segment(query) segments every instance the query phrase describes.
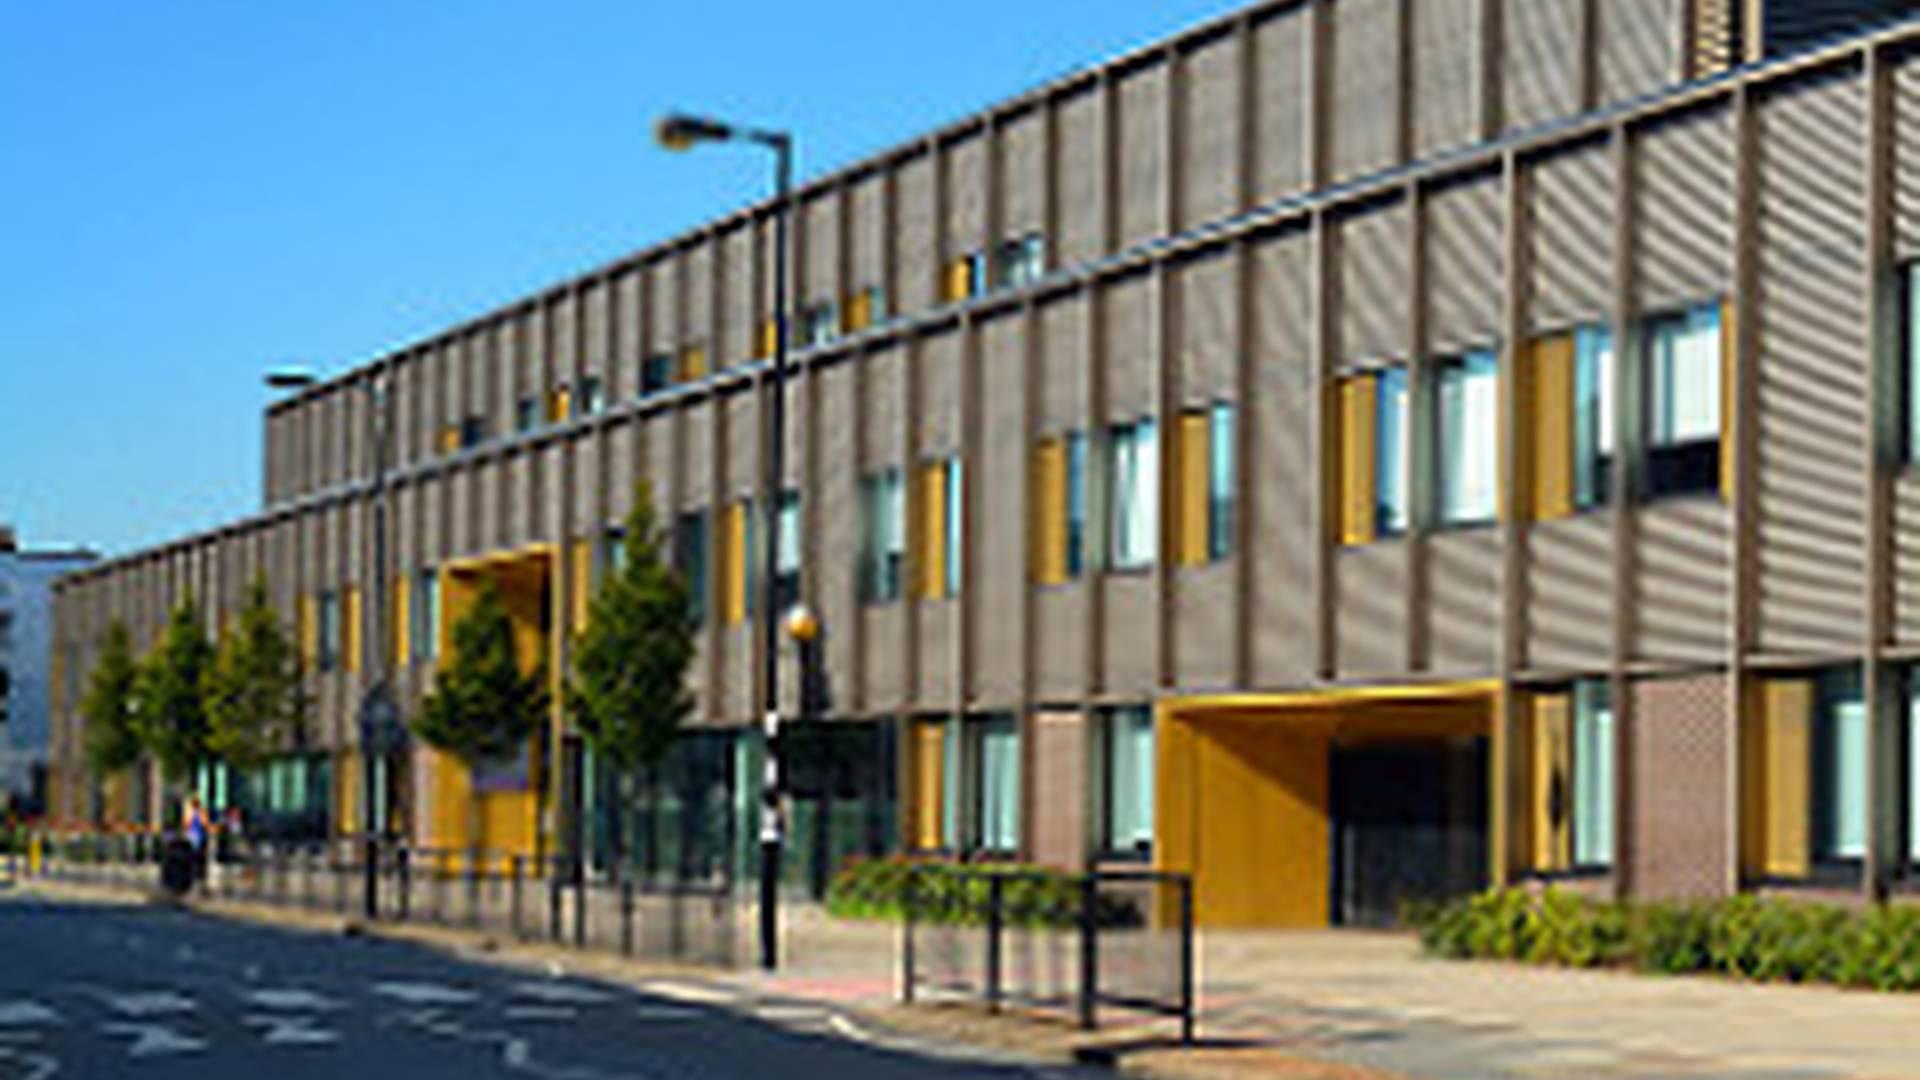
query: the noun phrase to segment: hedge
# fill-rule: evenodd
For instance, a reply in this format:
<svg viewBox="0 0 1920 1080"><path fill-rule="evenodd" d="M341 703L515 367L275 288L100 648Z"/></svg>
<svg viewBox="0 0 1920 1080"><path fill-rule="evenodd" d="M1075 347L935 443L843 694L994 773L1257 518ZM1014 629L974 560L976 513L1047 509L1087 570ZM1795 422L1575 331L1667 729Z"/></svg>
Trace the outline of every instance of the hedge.
<svg viewBox="0 0 1920 1080"><path fill-rule="evenodd" d="M1492 890L1443 905L1409 908L1407 914L1428 953L1453 959L1499 959L1573 967L1618 967L1665 974L1715 973L1754 981L1815 982L1888 991L1920 991L1920 908L1879 905L1859 912L1834 906L1742 895L1721 901L1639 903L1597 900L1555 888L1542 891Z"/></svg>
<svg viewBox="0 0 1920 1080"><path fill-rule="evenodd" d="M1000 878L1003 925L1033 928L1069 928L1080 924L1083 876L1049 868L1017 863L963 864L898 857L851 861L834 876L827 891L826 908L832 916L849 919L896 920L904 918L910 881L915 889L915 917L919 921L952 925L985 925L988 920L993 877ZM1095 900L1095 920L1102 928L1142 925L1145 914L1122 897L1102 893Z"/></svg>

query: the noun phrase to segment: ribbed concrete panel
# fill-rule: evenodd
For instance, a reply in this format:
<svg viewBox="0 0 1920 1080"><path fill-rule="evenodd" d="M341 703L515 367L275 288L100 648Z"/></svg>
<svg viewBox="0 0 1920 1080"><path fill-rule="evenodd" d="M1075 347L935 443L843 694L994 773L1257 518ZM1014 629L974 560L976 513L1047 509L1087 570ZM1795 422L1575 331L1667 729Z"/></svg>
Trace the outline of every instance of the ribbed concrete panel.
<svg viewBox="0 0 1920 1080"><path fill-rule="evenodd" d="M723 498L729 500L757 496L760 468L757 395L751 390L731 392L720 400L724 418L722 429L725 448L722 481Z"/></svg>
<svg viewBox="0 0 1920 1080"><path fill-rule="evenodd" d="M534 527L535 535L544 540L559 540L562 535L562 510L568 493L564 487L565 474L562 467L562 457L565 452L565 444L556 440L544 444L536 451L538 460L539 516Z"/></svg>
<svg viewBox="0 0 1920 1080"><path fill-rule="evenodd" d="M1155 641L1152 629L1157 621L1151 575L1142 573L1115 573L1106 575L1101 645L1102 655L1101 690L1109 695L1143 696L1152 693L1156 679Z"/></svg>
<svg viewBox="0 0 1920 1080"><path fill-rule="evenodd" d="M542 305L533 305L517 317L517 346L512 360L516 374L512 384L517 396L542 400L547 387L544 369L546 352L545 331L547 323ZM433 407L430 400L423 396L420 402L423 417L430 416ZM423 421L427 425L425 432L431 438L431 421Z"/></svg>
<svg viewBox="0 0 1920 1080"><path fill-rule="evenodd" d="M859 467L855 458L855 398L860 372L850 363L838 363L819 372L819 451L818 486L804 496L817 501L810 511L816 542L806 554L812 557L807 595L827 630L822 640L837 705L846 700L838 682L854 669L856 603L854 575L859 544L859 516L855 491Z"/></svg>
<svg viewBox="0 0 1920 1080"><path fill-rule="evenodd" d="M804 260L800 272L800 280L794 283L797 304L804 307L819 303L837 303L839 299L837 284L837 269L839 254L839 199L833 191L827 191L814 196L801 206L798 218L802 225L802 235L799 241ZM795 347L803 347L804 343L795 339Z"/></svg>
<svg viewBox="0 0 1920 1080"><path fill-rule="evenodd" d="M630 268L619 273L613 287L612 309L615 328L614 351L609 363L610 370L617 372L613 382L622 396L633 396L638 390L638 374L642 353L640 333L641 313L639 292L642 274ZM751 254L745 242L745 230L736 230L728 235L727 248L730 258ZM503 364L510 361L511 352L504 348L496 354ZM730 305L748 297L744 294L737 297L730 294L728 301ZM511 380L505 380L502 386L510 388ZM501 343L504 347L508 343L503 337ZM503 396L511 396L510 389ZM511 411L510 401L505 407Z"/></svg>
<svg viewBox="0 0 1920 1080"><path fill-rule="evenodd" d="M923 153L904 163L897 172L895 253L899 310L918 311L934 305L938 258L935 251L933 159Z"/></svg>
<svg viewBox="0 0 1920 1080"><path fill-rule="evenodd" d="M496 321L487 333L488 355L489 413L493 431L503 433L513 430L514 417L513 362L516 346L514 322L508 318ZM618 368L617 358L609 362L611 367Z"/></svg>
<svg viewBox="0 0 1920 1080"><path fill-rule="evenodd" d="M1501 544L1498 530L1489 526L1435 533L1427 546L1430 603L1427 609L1431 669L1437 673L1463 677L1489 677L1495 674L1498 653L1501 580Z"/></svg>
<svg viewBox="0 0 1920 1080"><path fill-rule="evenodd" d="M904 660L906 644L906 609L900 602L886 605L864 607L861 611L863 640L865 644L861 698L862 709L869 713L881 713L898 710L910 700L904 680Z"/></svg>
<svg viewBox="0 0 1920 1080"><path fill-rule="evenodd" d="M472 481L474 505L470 544L476 550L494 550L498 548L504 489L504 459L494 456L473 470L475 474Z"/></svg>
<svg viewBox="0 0 1920 1080"><path fill-rule="evenodd" d="M601 278L588 286L583 297L583 325L582 356L586 373L601 377L604 388L609 367L608 336L613 289L611 282ZM486 382L483 378L476 385L484 387Z"/></svg>
<svg viewBox="0 0 1920 1080"><path fill-rule="evenodd" d="M1578 69L1570 61L1579 51L1582 0L1504 0L1503 105L1508 130L1524 129L1575 113L1579 104Z"/></svg>
<svg viewBox="0 0 1920 1080"><path fill-rule="evenodd" d="M610 517L615 521L623 521L631 509L636 485L635 441L637 437L637 421L630 418L613 425L608 429L605 446L607 461L606 473L608 485L607 497ZM662 510L655 495L655 511Z"/></svg>
<svg viewBox="0 0 1920 1080"><path fill-rule="evenodd" d="M1443 354L1467 348L1491 346L1498 341L1501 316L1501 260L1503 227L1498 177L1489 177L1442 188L1429 195L1424 204L1426 232L1427 343L1429 352Z"/></svg>
<svg viewBox="0 0 1920 1080"><path fill-rule="evenodd" d="M1176 568L1172 578L1174 601L1173 655L1176 684L1184 690L1226 690L1233 686L1234 673L1233 623L1239 600L1235 597L1233 568L1229 562L1221 561L1200 566Z"/></svg>
<svg viewBox="0 0 1920 1080"><path fill-rule="evenodd" d="M1180 225L1190 227L1237 211L1241 116L1240 87L1241 39L1231 34L1216 38L1188 52L1181 66L1184 87L1181 93Z"/></svg>
<svg viewBox="0 0 1920 1080"><path fill-rule="evenodd" d="M1892 69L1893 94L1894 224L1895 257L1905 260L1920 255L1920 56L1908 56Z"/></svg>
<svg viewBox="0 0 1920 1080"><path fill-rule="evenodd" d="M963 138L947 146L943 155L946 171L947 229L947 248L943 257L949 259L984 248L989 242L986 232L986 213L988 165L987 139L983 131Z"/></svg>
<svg viewBox="0 0 1920 1080"><path fill-rule="evenodd" d="M1178 344L1176 377L1180 402L1194 408L1231 397L1236 359L1233 348L1237 307L1233 259L1225 252L1181 264L1169 279L1174 292Z"/></svg>
<svg viewBox="0 0 1920 1080"><path fill-rule="evenodd" d="M718 681L721 723L748 723L757 718L761 710L754 692L755 673L752 669L754 623L750 619L740 623L723 627L720 632L720 673Z"/></svg>
<svg viewBox="0 0 1920 1080"><path fill-rule="evenodd" d="M1332 5L1331 179L1340 182L1397 164L1398 117L1401 103L1398 55L1402 0L1341 0Z"/></svg>
<svg viewBox="0 0 1920 1080"><path fill-rule="evenodd" d="M1634 636L1630 659L1647 661L1708 664L1723 661L1728 644L1729 610L1726 563L1730 522L1726 506L1716 498L1702 497L1651 504L1642 509L1639 519L1638 574L1634 586Z"/></svg>
<svg viewBox="0 0 1920 1080"><path fill-rule="evenodd" d="M1001 129L999 139L999 193L1001 222L1005 235L1014 236L1046 231L1044 194L1047 180L1046 115L1044 108L1033 108L1006 120Z"/></svg>
<svg viewBox="0 0 1920 1080"><path fill-rule="evenodd" d="M884 286L888 233L886 219L886 182L884 174L876 172L861 179L851 188L849 235L850 256L849 269L850 277L849 288L855 291Z"/></svg>
<svg viewBox="0 0 1920 1080"><path fill-rule="evenodd" d="M724 269L721 339L710 360L717 369L752 359L759 350L759 316L754 300L754 234L751 228L743 226L729 230L722 242ZM629 385L637 392L639 366L643 356L639 346L637 326L631 329L622 325L622 356L629 372ZM631 309L623 303L622 311Z"/></svg>
<svg viewBox="0 0 1920 1080"><path fill-rule="evenodd" d="M1686 0L1607 0L1597 6L1599 53L1599 89L1602 102L1616 102L1651 92L1677 76L1679 69L1678 6Z"/></svg>
<svg viewBox="0 0 1920 1080"><path fill-rule="evenodd" d="M1250 591L1244 600L1252 606L1252 679L1261 689L1297 685L1312 673L1313 564L1316 542L1310 515L1301 511L1319 497L1311 427L1313 379L1310 241L1303 232L1267 239L1252 248L1250 266L1253 294L1251 335L1253 400L1246 405L1253 443L1249 462L1254 545L1243 557L1252 558Z"/></svg>
<svg viewBox="0 0 1920 1080"><path fill-rule="evenodd" d="M674 424L671 412L662 412L649 415L640 431L643 453L642 461L645 475L662 506L671 506L678 510L697 509L705 506L708 496L705 490L689 493L674 474L673 430Z"/></svg>
<svg viewBox="0 0 1920 1080"><path fill-rule="evenodd" d="M599 470L603 449L601 439L590 433L572 438L573 463L571 477L572 520L576 535L584 536L596 531L601 523L595 522L599 514L597 505L600 487Z"/></svg>
<svg viewBox="0 0 1920 1080"><path fill-rule="evenodd" d="M914 703L918 710L939 711L957 709L960 705L956 651L958 628L958 604L953 599L921 602L918 606L918 675Z"/></svg>
<svg viewBox="0 0 1920 1080"><path fill-rule="evenodd" d="M1151 414L1155 405L1151 351L1153 347L1151 336L1157 323L1150 305L1154 303L1154 292L1148 276L1136 275L1107 286L1097 308L1104 323L1102 340L1107 422L1124 421Z"/></svg>
<svg viewBox="0 0 1920 1080"><path fill-rule="evenodd" d="M1116 97L1119 108L1119 243L1122 248L1167 234L1167 188L1170 172L1167 156L1167 95L1170 82L1165 64L1156 62L1127 73L1121 79Z"/></svg>
<svg viewBox="0 0 1920 1080"><path fill-rule="evenodd" d="M1403 678L1409 671L1408 641L1410 546L1403 541L1392 540L1339 549L1334 565L1334 587L1336 667L1340 679L1378 679Z"/></svg>
<svg viewBox="0 0 1920 1080"><path fill-rule="evenodd" d="M1734 826L1728 815L1731 737L1726 678L1716 673L1684 677L1635 680L1631 685L1631 757L1626 775L1632 777L1631 802L1624 826L1630 880L1635 897L1706 899L1725 895L1730 876L1730 830Z"/></svg>
<svg viewBox="0 0 1920 1080"><path fill-rule="evenodd" d="M1846 650L1858 645L1864 573L1865 485L1861 474L1868 358L1866 297L1859 286L1866 275L1862 82L1851 76L1807 84L1762 100L1758 112L1760 164L1758 351L1758 522L1760 582L1758 644L1763 652Z"/></svg>
<svg viewBox="0 0 1920 1080"><path fill-rule="evenodd" d="M802 490L806 486L809 428L814 420L808 399L810 391L808 384L818 369L814 369L798 377L790 378L786 387L782 487L791 490Z"/></svg>
<svg viewBox="0 0 1920 1080"><path fill-rule="evenodd" d="M1056 107L1059 215L1057 248L1061 265L1081 263L1105 254L1101 177L1103 146L1100 94L1091 88L1060 100Z"/></svg>
<svg viewBox="0 0 1920 1080"><path fill-rule="evenodd" d="M511 549L523 546L532 540L537 494L533 456L525 451L515 451L506 456L501 463L508 477L507 506L507 544Z"/></svg>
<svg viewBox="0 0 1920 1080"><path fill-rule="evenodd" d="M1039 430L1048 435L1083 428L1087 420L1087 379L1085 370L1089 329L1089 304L1084 293L1076 293L1048 302L1039 309L1041 340L1038 415Z"/></svg>
<svg viewBox="0 0 1920 1080"><path fill-rule="evenodd" d="M1481 17L1483 0L1422 0L1406 7L1411 29L1413 153L1422 158L1443 149L1464 145L1477 140L1483 107L1484 74L1482 67L1484 29Z"/></svg>
<svg viewBox="0 0 1920 1080"><path fill-rule="evenodd" d="M570 296L549 305L550 345L549 360L556 386L572 386L574 369L580 324L578 306ZM447 399L451 421L457 422L465 406L462 395L456 393ZM456 368L465 368L464 360L456 354L449 357Z"/></svg>
<svg viewBox="0 0 1920 1080"><path fill-rule="evenodd" d="M684 275L679 316L681 329L677 347L683 349L697 344L707 346L714 309L713 280L714 244L704 241L689 246L680 257ZM709 352L709 364L714 359Z"/></svg>
<svg viewBox="0 0 1920 1080"><path fill-rule="evenodd" d="M980 400L979 464L971 483L973 558L966 577L973 605L970 622L972 681L969 704L998 708L1017 706L1021 698L1021 662L1025 649L1024 593L1027 587L1025 489L1030 475L1027 458L1025 321L1018 310L979 327Z"/></svg>
<svg viewBox="0 0 1920 1080"><path fill-rule="evenodd" d="M961 380L962 342L958 328L950 327L944 331L922 339L917 351L918 425L918 444L913 450L919 458L947 456L959 449L959 409Z"/></svg>
<svg viewBox="0 0 1920 1080"><path fill-rule="evenodd" d="M1563 329L1581 323L1610 322L1610 293L1613 256L1616 179L1610 148L1604 144L1591 144L1540 160L1531 171L1532 200L1528 210L1531 228L1526 231L1531 279L1530 327L1537 332Z"/></svg>
<svg viewBox="0 0 1920 1080"><path fill-rule="evenodd" d="M1338 360L1348 363L1404 358L1410 354L1407 302L1411 292L1410 253L1406 203L1397 201L1342 220L1337 224L1337 287L1339 316Z"/></svg>
<svg viewBox="0 0 1920 1080"><path fill-rule="evenodd" d="M423 477L418 481L420 493L420 526L422 550L428 562L437 566L445 557L449 550L443 525L444 489L444 473L429 477ZM296 528L297 533L295 565L299 568L295 575L303 581L311 575L310 563L305 556L313 550L308 540L306 522L302 521ZM529 516L537 505L535 501L529 500Z"/></svg>
<svg viewBox="0 0 1920 1080"><path fill-rule="evenodd" d="M650 263L646 269L648 297L648 306L643 328L647 354L670 353L677 351L679 344L676 334L678 323L676 312L679 294L676 259L670 255Z"/></svg>
<svg viewBox="0 0 1920 1080"><path fill-rule="evenodd" d="M1639 235L1635 258L1637 301L1641 311L1651 313L1721 298L1729 291L1732 254L1733 182L1733 130L1731 113L1726 107L1716 107L1642 131L1635 153Z"/></svg>
<svg viewBox="0 0 1920 1080"><path fill-rule="evenodd" d="M1527 549L1527 626L1525 667L1546 670L1593 670L1607 666L1612 652L1613 526L1610 513L1602 512L1537 523L1530 527Z"/></svg>
<svg viewBox="0 0 1920 1080"><path fill-rule="evenodd" d="M1309 171L1306 144L1310 79L1310 4L1292 5L1256 23L1253 36L1256 52L1257 89L1252 106L1255 110L1254 189L1256 204L1295 193L1307 187Z"/></svg>
<svg viewBox="0 0 1920 1080"><path fill-rule="evenodd" d="M903 349L895 347L869 355L864 361L863 450L862 471L869 471L890 465L905 467L907 463L906 451L902 443L902 418L907 405L905 394L906 356Z"/></svg>
<svg viewBox="0 0 1920 1080"><path fill-rule="evenodd" d="M1920 645L1920 473L1908 471L1895 480L1894 491L1893 565L1895 637L1900 644L1909 646Z"/></svg>
<svg viewBox="0 0 1920 1080"><path fill-rule="evenodd" d="M1035 646L1033 681L1033 694L1039 700L1068 701L1079 700L1085 692L1086 654L1085 612L1086 588L1080 579L1063 584L1039 589L1035 597L1033 630Z"/></svg>

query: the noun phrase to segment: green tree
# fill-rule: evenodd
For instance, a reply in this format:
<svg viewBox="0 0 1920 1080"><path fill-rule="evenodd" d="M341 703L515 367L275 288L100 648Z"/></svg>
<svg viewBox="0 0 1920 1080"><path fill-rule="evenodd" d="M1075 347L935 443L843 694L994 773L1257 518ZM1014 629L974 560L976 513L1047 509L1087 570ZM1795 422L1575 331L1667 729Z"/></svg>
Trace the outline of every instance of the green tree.
<svg viewBox="0 0 1920 1080"><path fill-rule="evenodd" d="M194 769L208 758L209 725L206 690L216 654L204 631L201 614L190 595L172 610L158 646L141 667L135 690L136 709L135 726L141 742L171 782L190 778Z"/></svg>
<svg viewBox="0 0 1920 1080"><path fill-rule="evenodd" d="M648 485L641 484L625 526L621 564L601 580L589 608L587 625L572 653L573 671L565 689L565 704L579 732L601 759L614 767L619 787L609 833L616 861L623 855L618 821L631 800L631 774L636 767L651 775L671 748L695 702L687 677L696 647L696 622L690 589L669 558L668 542L657 522Z"/></svg>
<svg viewBox="0 0 1920 1080"><path fill-rule="evenodd" d="M511 617L496 587L489 582L482 585L472 606L452 627L450 658L422 703L412 727L424 742L459 759L473 776L481 765L518 754L542 724L549 701L543 664L524 674L517 661ZM480 846L482 822L480 791L473 788L469 836L475 847Z"/></svg>
<svg viewBox="0 0 1920 1080"><path fill-rule="evenodd" d="M139 667L134 657L130 632L123 621L116 619L109 624L101 644L101 651L89 676L87 690L78 707L84 720L84 751L89 769L98 779L125 770L140 761L144 749L135 724L134 706Z"/></svg>
<svg viewBox="0 0 1920 1080"><path fill-rule="evenodd" d="M207 682L208 733L206 746L211 756L242 772L257 769L276 751L301 737L308 704L298 650L270 604L265 580L256 580L250 587L234 631L222 643Z"/></svg>

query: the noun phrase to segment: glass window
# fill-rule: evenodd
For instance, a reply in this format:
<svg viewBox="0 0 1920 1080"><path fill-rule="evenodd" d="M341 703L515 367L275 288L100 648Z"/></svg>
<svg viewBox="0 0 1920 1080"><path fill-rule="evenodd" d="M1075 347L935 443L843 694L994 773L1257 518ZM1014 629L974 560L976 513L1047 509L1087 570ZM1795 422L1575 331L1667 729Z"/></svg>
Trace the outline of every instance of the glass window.
<svg viewBox="0 0 1920 1080"><path fill-rule="evenodd" d="M823 301L806 307L800 314L801 343L806 346L816 346L828 344L839 336L840 322L838 305L831 301Z"/></svg>
<svg viewBox="0 0 1920 1080"><path fill-rule="evenodd" d="M580 409L583 415L597 414L604 406L604 394L602 381L599 377L589 375L582 378L579 385L580 393Z"/></svg>
<svg viewBox="0 0 1920 1080"><path fill-rule="evenodd" d="M705 622L708 600L708 559L707 520L704 510L679 514L675 524L673 552L674 564L687 586L694 621L699 624Z"/></svg>
<svg viewBox="0 0 1920 1080"><path fill-rule="evenodd" d="M891 467L863 477L861 486L862 534L860 583L864 600L869 603L892 602L900 597L905 549L905 504L901 470Z"/></svg>
<svg viewBox="0 0 1920 1080"><path fill-rule="evenodd" d="M641 367L640 392L643 396L661 391L671 386L675 367L674 357L670 354L656 354L643 359Z"/></svg>
<svg viewBox="0 0 1920 1080"><path fill-rule="evenodd" d="M1829 673L1820 680L1818 713L1814 733L1812 790L1814 802L1813 855L1822 860L1851 860L1865 857L1866 839L1868 724L1857 668Z"/></svg>
<svg viewBox="0 0 1920 1080"><path fill-rule="evenodd" d="M1720 308L1717 303L1698 306L1681 313L1650 318L1647 325L1647 493L1654 496L1715 490L1719 482L1720 460L1722 342Z"/></svg>
<svg viewBox="0 0 1920 1080"><path fill-rule="evenodd" d="M944 562L945 574L944 589L947 596L958 596L961 580L963 551L964 473L962 460L955 456L946 462L945 558Z"/></svg>
<svg viewBox="0 0 1920 1080"><path fill-rule="evenodd" d="M1907 839L1910 867L1920 868L1920 666L1914 666L1907 671L1906 736L1907 763L1906 784L1907 806Z"/></svg>
<svg viewBox="0 0 1920 1080"><path fill-rule="evenodd" d="M778 510L775 562L775 583L776 611L783 612L799 601L801 574L801 501L799 492L791 490L781 492Z"/></svg>
<svg viewBox="0 0 1920 1080"><path fill-rule="evenodd" d="M1575 506L1583 509L1601 506L1609 500L1611 467L1616 435L1614 352L1611 330L1603 326L1585 326L1575 329L1574 417L1575 462L1574 489Z"/></svg>
<svg viewBox="0 0 1920 1080"><path fill-rule="evenodd" d="M1110 488L1108 532L1109 536L1108 565L1115 569L1133 569L1153 564L1158 546L1158 458L1156 425L1150 419L1109 427L1107 473Z"/></svg>
<svg viewBox="0 0 1920 1080"><path fill-rule="evenodd" d="M1208 559L1213 560L1224 558L1230 553L1234 526L1234 420L1233 405L1216 402L1209 411L1208 461Z"/></svg>
<svg viewBox="0 0 1920 1080"><path fill-rule="evenodd" d="M1375 428L1375 532L1383 536L1404 532L1410 523L1410 497L1408 447L1409 390L1408 375L1403 367L1384 368L1376 375Z"/></svg>
<svg viewBox="0 0 1920 1080"><path fill-rule="evenodd" d="M339 597L335 592L328 591L320 593L318 605L318 647L317 666L319 671L326 672L334 670L339 664L341 652L341 623Z"/></svg>
<svg viewBox="0 0 1920 1080"><path fill-rule="evenodd" d="M1906 268L1905 311L1905 338L1903 346L1905 372L1902 381L1902 459L1908 463L1920 463L1920 263L1909 263Z"/></svg>
<svg viewBox="0 0 1920 1080"><path fill-rule="evenodd" d="M1443 525L1489 522L1496 516L1498 418L1497 361L1492 350L1477 350L1460 357L1438 361L1435 368L1434 427L1437 444L1437 519Z"/></svg>
<svg viewBox="0 0 1920 1080"><path fill-rule="evenodd" d="M1066 546L1065 559L1066 574L1070 577L1078 577L1084 571L1089 517L1087 446L1086 433L1075 431L1066 436L1065 449Z"/></svg>
<svg viewBox="0 0 1920 1080"><path fill-rule="evenodd" d="M1151 853L1154 825L1154 729L1151 708L1141 706L1109 709L1101 719L1101 789L1104 794L1102 811L1103 847L1106 853L1145 856Z"/></svg>
<svg viewBox="0 0 1920 1080"><path fill-rule="evenodd" d="M478 415L470 415L462 419L459 430L459 443L462 448L476 447L486 440L488 433L485 417Z"/></svg>
<svg viewBox="0 0 1920 1080"><path fill-rule="evenodd" d="M1038 233L1031 233L1023 236L1006 240L997 245L995 251L994 282L996 287L1011 288L1027 285L1039 280L1044 275L1045 255L1044 241Z"/></svg>
<svg viewBox="0 0 1920 1080"><path fill-rule="evenodd" d="M1606 867L1613 862L1614 836L1615 743L1613 714L1607 682L1589 679L1575 685L1573 697L1571 833L1574 865L1582 867Z"/></svg>
<svg viewBox="0 0 1920 1080"><path fill-rule="evenodd" d="M1020 770L1018 729L1014 719L1008 715L981 719L969 718L968 724L973 819L971 832L977 848L992 852L1015 852L1019 846Z"/></svg>
<svg viewBox="0 0 1920 1080"><path fill-rule="evenodd" d="M435 570L428 568L415 573L414 594L410 607L410 651L414 660L431 660L438 655L438 630L440 623L440 598L439 577Z"/></svg>
<svg viewBox="0 0 1920 1080"><path fill-rule="evenodd" d="M517 400L515 407L515 432L523 434L531 431L537 426L539 414L537 400L531 396L523 396Z"/></svg>

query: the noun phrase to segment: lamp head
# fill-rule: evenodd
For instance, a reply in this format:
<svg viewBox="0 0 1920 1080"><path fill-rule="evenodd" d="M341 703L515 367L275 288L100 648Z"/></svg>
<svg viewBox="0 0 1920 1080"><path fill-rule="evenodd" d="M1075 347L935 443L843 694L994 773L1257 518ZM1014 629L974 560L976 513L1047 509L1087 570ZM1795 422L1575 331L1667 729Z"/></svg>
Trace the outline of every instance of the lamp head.
<svg viewBox="0 0 1920 1080"><path fill-rule="evenodd" d="M797 603L787 611L784 621L784 629L789 637L800 644L809 644L818 638L821 628L819 620L805 603Z"/></svg>
<svg viewBox="0 0 1920 1080"><path fill-rule="evenodd" d="M729 125L716 121L687 114L667 114L657 121L654 128L655 139L662 148L674 151L684 151L701 142L724 141L734 138L734 131Z"/></svg>
<svg viewBox="0 0 1920 1080"><path fill-rule="evenodd" d="M319 380L313 372L302 368L289 367L276 369L267 373L264 380L267 387L277 390L297 390L312 386Z"/></svg>

